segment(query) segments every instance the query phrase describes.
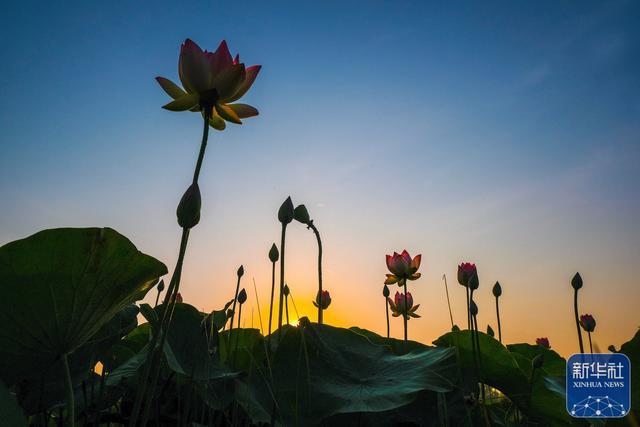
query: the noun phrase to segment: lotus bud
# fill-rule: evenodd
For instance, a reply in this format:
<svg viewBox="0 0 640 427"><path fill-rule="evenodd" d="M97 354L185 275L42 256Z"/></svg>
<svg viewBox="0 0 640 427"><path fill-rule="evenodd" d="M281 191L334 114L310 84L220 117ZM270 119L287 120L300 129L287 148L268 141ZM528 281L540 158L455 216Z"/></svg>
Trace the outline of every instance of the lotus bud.
<svg viewBox="0 0 640 427"><path fill-rule="evenodd" d="M238 297L238 301L240 304L244 304L246 302L247 298L247 294L244 288L239 292Z"/></svg>
<svg viewBox="0 0 640 427"><path fill-rule="evenodd" d="M315 302L314 300L313 302L314 306L322 308L324 310L328 308L331 302L330 292L325 290L321 292L319 291L318 291Z"/></svg>
<svg viewBox="0 0 640 427"><path fill-rule="evenodd" d="M304 204L300 204L302 205L297 206L294 211L294 219L295 219L299 222L306 225L310 225L311 223L310 217L307 209Z"/></svg>
<svg viewBox="0 0 640 427"><path fill-rule="evenodd" d="M183 299L179 291L176 296L176 303L183 303Z"/></svg>
<svg viewBox="0 0 640 427"><path fill-rule="evenodd" d="M285 297L290 295L290 290L287 284L285 284L283 289L283 293Z"/></svg>
<svg viewBox="0 0 640 427"><path fill-rule="evenodd" d="M487 335L489 335L491 337L495 337L495 333L491 326L489 325L487 325Z"/></svg>
<svg viewBox="0 0 640 427"><path fill-rule="evenodd" d="M472 316L477 316L478 312L478 307L475 302L476 301L471 300L470 303L470 311Z"/></svg>
<svg viewBox="0 0 640 427"><path fill-rule="evenodd" d="M453 325L452 330L451 328L452 332L459 332L460 330L460 329L457 325Z"/></svg>
<svg viewBox="0 0 640 427"><path fill-rule="evenodd" d="M548 339L549 338L543 337L536 339L536 344L541 347L548 349L550 349L550 343Z"/></svg>
<svg viewBox="0 0 640 427"><path fill-rule="evenodd" d="M283 203L279 209L278 214L278 220L283 224L289 224L293 220L294 216L294 209L292 201L290 197L287 198Z"/></svg>
<svg viewBox="0 0 640 427"><path fill-rule="evenodd" d="M537 354L532 360L532 365L533 369L539 369L543 366L544 362L544 354Z"/></svg>
<svg viewBox="0 0 640 427"><path fill-rule="evenodd" d="M494 296L497 298L501 296L502 295L502 291L501 286L499 283L500 282L496 282L493 287L492 291Z"/></svg>
<svg viewBox="0 0 640 427"><path fill-rule="evenodd" d="M164 281L162 279L157 286L157 290L159 293L163 291L165 287Z"/></svg>
<svg viewBox="0 0 640 427"><path fill-rule="evenodd" d="M579 272L577 272L572 279L571 282L572 287L576 290L580 289L583 285L583 281Z"/></svg>
<svg viewBox="0 0 640 427"><path fill-rule="evenodd" d="M594 331L596 326L596 322L593 316L589 314L585 314L585 315L580 316L580 324L585 331L588 332L592 332Z"/></svg>
<svg viewBox="0 0 640 427"><path fill-rule="evenodd" d="M389 297L390 293L390 291L387 285L385 284L383 288L383 295L385 298Z"/></svg>
<svg viewBox="0 0 640 427"><path fill-rule="evenodd" d="M232 318L234 313L233 309L229 308L230 309L227 309L226 313L227 319L228 319Z"/></svg>
<svg viewBox="0 0 640 427"><path fill-rule="evenodd" d="M279 252L277 247L275 243L274 243L269 251L269 258L272 263L274 263L278 261L279 257Z"/></svg>
<svg viewBox="0 0 640 427"><path fill-rule="evenodd" d="M475 264L463 262L458 267L457 278L460 285L467 287L469 283L469 280L472 275L476 274L476 268Z"/></svg>
<svg viewBox="0 0 640 427"><path fill-rule="evenodd" d="M614 345L610 345L609 344L608 349L611 353L616 353L618 352Z"/></svg>
<svg viewBox="0 0 640 427"><path fill-rule="evenodd" d="M201 196L198 184L196 183L190 185L180 200L177 210L177 216L178 224L183 228L190 229L199 223L201 206Z"/></svg>
<svg viewBox="0 0 640 427"><path fill-rule="evenodd" d="M244 274L244 269L242 264L238 269L237 271L237 275L238 277L242 277Z"/></svg>

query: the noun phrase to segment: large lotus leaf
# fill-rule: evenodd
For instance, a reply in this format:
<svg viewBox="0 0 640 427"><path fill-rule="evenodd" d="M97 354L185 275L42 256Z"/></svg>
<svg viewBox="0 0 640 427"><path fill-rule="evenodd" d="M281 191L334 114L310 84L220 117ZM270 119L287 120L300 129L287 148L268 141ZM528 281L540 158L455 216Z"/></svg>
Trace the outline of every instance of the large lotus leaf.
<svg viewBox="0 0 640 427"><path fill-rule="evenodd" d="M219 338L220 360L233 368L247 372L254 366L262 364L266 357L267 352L263 337L258 329L236 329L220 333Z"/></svg>
<svg viewBox="0 0 640 427"><path fill-rule="evenodd" d="M2 381L0 381L0 419L4 425L8 426L17 427L27 426L26 419L22 410L17 404L15 395L13 395Z"/></svg>
<svg viewBox="0 0 640 427"><path fill-rule="evenodd" d="M107 322L128 305L144 296L147 292L167 270L161 262L138 251L128 239L109 228L69 229L45 230L24 239L9 243L0 248L0 291L4 297L0 299L0 375L9 385L28 376L39 375L63 355L71 353L87 342Z"/></svg>
<svg viewBox="0 0 640 427"><path fill-rule="evenodd" d="M69 355L70 374L74 385L78 386L84 381L89 381L90 371L95 365L98 360L103 361L101 356L112 354L123 336L136 326L137 307L132 304L123 309L110 320L88 341ZM64 375L62 361L56 361L38 376L24 377L16 386L20 404L28 415L34 414L61 404L65 402Z"/></svg>
<svg viewBox="0 0 640 427"><path fill-rule="evenodd" d="M607 423L607 425L631 425L628 419L640 420L640 330L638 330L632 339L621 346L619 353L625 354L630 359L631 365L631 409L632 407L631 413L624 418L620 419L610 419Z"/></svg>
<svg viewBox="0 0 640 427"><path fill-rule="evenodd" d="M265 421L259 418L270 412L271 387L276 398L280 422L285 425L315 424L326 418L343 413L390 411L413 402L420 393L425 391L448 392L456 387L452 380L456 375L454 351L449 349L420 348L403 355L395 355L388 346L373 344L368 338L351 330L324 325L312 324L307 321L297 328L286 328L273 358L271 370L263 369L253 373L254 380L248 385L253 389L249 400L243 400L243 392L238 392L238 399L249 414L248 402L255 405L260 402L254 421Z"/></svg>
<svg viewBox="0 0 640 427"><path fill-rule="evenodd" d="M542 347L538 345L534 345L525 343L520 343L516 344L511 344L507 345L507 349L512 353L517 353L525 357L530 363L520 366L528 377L531 370L531 361L536 356L542 354L544 358L544 369L549 375L556 376L562 376L566 375L566 360L553 350Z"/></svg>
<svg viewBox="0 0 640 427"><path fill-rule="evenodd" d="M530 359L517 352L511 352L494 338L486 334L479 332L480 350L480 381L501 391L524 412L534 419L550 422L554 425L570 425L572 421L565 409L564 401L546 387L543 379L548 373L542 369L537 373L531 389L530 374ZM473 369L474 365L470 330L451 332L437 339L434 344L441 346L455 346L458 351L462 368L468 370ZM520 346L515 348L524 351ZM529 370L524 371L521 367Z"/></svg>
<svg viewBox="0 0 640 427"><path fill-rule="evenodd" d="M392 338L387 338L368 330L353 326L349 328L352 331L368 338L373 344L384 345L389 347L396 354L400 355L419 348L423 348L426 346L420 342L408 340L406 343L404 340Z"/></svg>
<svg viewBox="0 0 640 427"><path fill-rule="evenodd" d="M203 321L205 315L189 304L176 304L167 336L165 346L165 354L169 367L175 372L196 380L208 380L236 376L222 365L216 355L210 351L209 335ZM159 313L163 306L159 306L155 309Z"/></svg>

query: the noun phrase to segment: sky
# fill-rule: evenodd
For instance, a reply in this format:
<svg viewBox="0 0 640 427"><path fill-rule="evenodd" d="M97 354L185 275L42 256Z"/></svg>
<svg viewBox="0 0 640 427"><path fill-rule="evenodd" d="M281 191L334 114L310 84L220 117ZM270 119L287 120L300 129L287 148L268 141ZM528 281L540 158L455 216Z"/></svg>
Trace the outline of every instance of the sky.
<svg viewBox="0 0 640 427"><path fill-rule="evenodd" d="M580 312L593 314L598 322L593 341L602 350L629 340L640 325L638 267L640 260L640 25L640 4L632 1L590 2L370 2L163 2L2 2L0 15L0 245L46 228L111 226L172 269L177 256L180 234L175 215L176 205L191 179L201 136L201 116L160 109L169 99L153 79L159 75L176 81L179 46L188 37L211 51L224 38L247 65L262 64L262 72L243 101L258 107L260 115L220 132L212 131L200 179L203 202L201 222L191 233L181 288L184 300L206 311L219 308L234 295L237 266L244 265L249 307L242 311L245 326L260 326L253 279L265 327L271 278L268 250L279 238L278 208L287 196L307 206L324 242L324 282L333 299L324 322L339 326L359 326L385 334L383 287L386 254L404 249L422 255L422 278L408 285L422 317L409 322L409 337L429 343L451 328L442 276L447 275L455 323L465 324L464 290L455 279L458 262L476 262L481 282L477 295L480 329L496 325L492 284L500 280L502 329L505 342L534 342L537 337L549 337L552 347L565 355L578 351L570 279L578 270L586 282L580 293ZM299 315L316 319L312 302L317 288L315 237L303 225L292 223L287 232L286 275ZM391 335L402 337L402 320L392 319Z"/></svg>

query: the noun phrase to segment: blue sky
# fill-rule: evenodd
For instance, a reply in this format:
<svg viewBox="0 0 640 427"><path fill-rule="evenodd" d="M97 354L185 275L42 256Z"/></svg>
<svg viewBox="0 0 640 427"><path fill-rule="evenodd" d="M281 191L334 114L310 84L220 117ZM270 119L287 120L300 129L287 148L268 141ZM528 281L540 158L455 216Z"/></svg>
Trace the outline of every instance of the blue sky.
<svg viewBox="0 0 640 427"><path fill-rule="evenodd" d="M269 280L268 247L278 239L277 208L287 195L308 207L326 242L326 279L335 301L326 318L337 324L358 324L383 332L385 319L362 308L378 306L385 253L404 248L423 253L423 278L412 292L425 312L413 327L416 337L429 342L449 326L441 279L445 272L453 285L456 265L462 260L477 261L485 294L480 295L481 324L494 323L489 289L496 279L504 284L506 339L528 341L547 335L565 353L575 348L568 280L579 269L585 278L584 310L597 316L599 328L595 338L603 347L631 336L640 321L634 304L640 295L634 268L640 261L639 193L640 171L640 5L634 2L437 3L419 2L114 2L4 2L0 8L0 89L0 244L45 228L61 226L111 226L130 237L141 249L173 265L179 237L174 208L191 177L201 130L199 115L161 110L168 99L153 79L157 74L176 81L179 44L188 36L210 51L224 38L248 65L261 64L264 68L245 100L259 109L262 115L212 135L202 174L203 220L193 233L183 286L185 298L208 310L218 306L234 291L234 271L241 262L257 283L263 308ZM291 234L288 279L303 308L314 294L314 239L301 227ZM452 301L462 323L462 291L455 285Z"/></svg>

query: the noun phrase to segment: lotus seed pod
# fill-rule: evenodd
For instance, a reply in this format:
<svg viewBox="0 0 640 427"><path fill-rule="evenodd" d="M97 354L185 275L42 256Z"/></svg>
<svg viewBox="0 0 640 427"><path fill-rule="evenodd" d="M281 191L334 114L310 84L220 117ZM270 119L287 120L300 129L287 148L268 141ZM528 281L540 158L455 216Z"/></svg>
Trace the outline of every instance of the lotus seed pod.
<svg viewBox="0 0 640 427"><path fill-rule="evenodd" d="M300 204L302 205L297 206L294 211L294 219L295 219L299 222L306 225L310 225L311 222L309 214L307 209L304 204Z"/></svg>

